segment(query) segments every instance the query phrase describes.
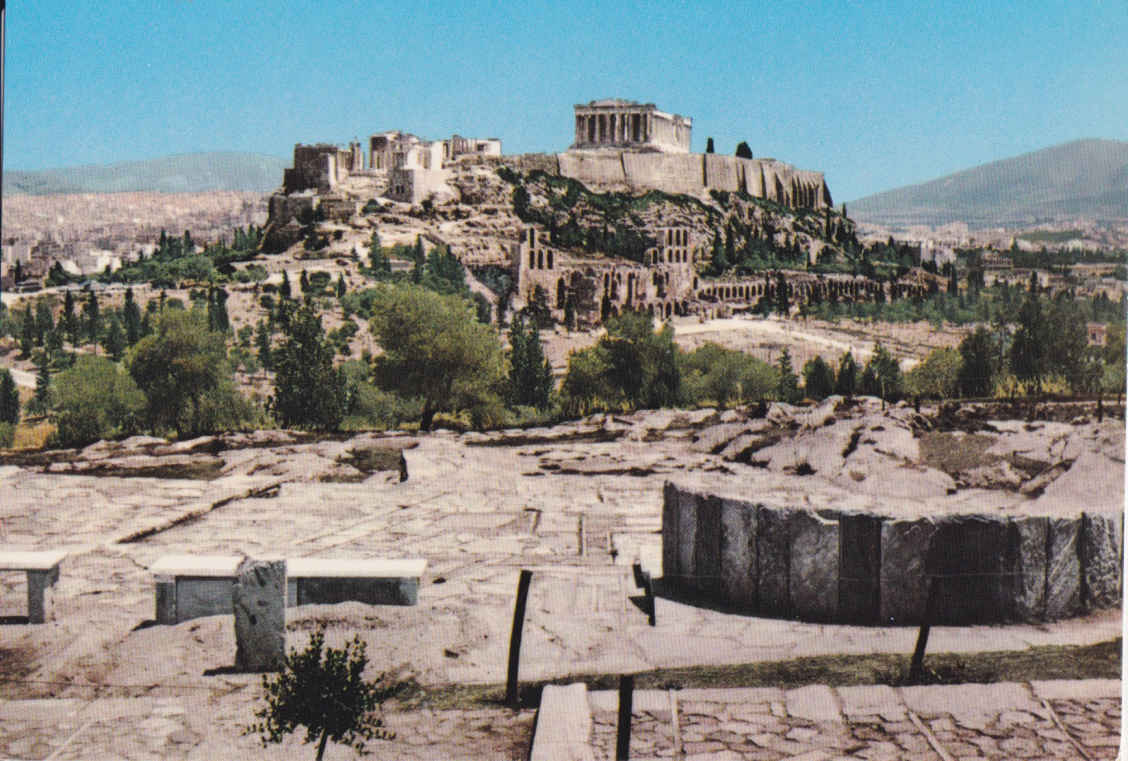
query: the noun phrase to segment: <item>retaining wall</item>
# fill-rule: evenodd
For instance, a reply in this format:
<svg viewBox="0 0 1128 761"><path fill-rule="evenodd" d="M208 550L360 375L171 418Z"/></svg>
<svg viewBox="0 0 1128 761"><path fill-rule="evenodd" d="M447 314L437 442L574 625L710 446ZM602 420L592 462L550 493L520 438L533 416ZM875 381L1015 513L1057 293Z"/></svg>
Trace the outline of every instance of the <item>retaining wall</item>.
<svg viewBox="0 0 1128 761"><path fill-rule="evenodd" d="M741 611L813 621L867 624L919 624L925 612L930 577L940 577L934 623L957 624L1052 621L1119 605L1122 596L1123 513L1080 513L1067 517L956 514L908 519L873 514L769 505L689 490L666 483L662 519L663 585L673 592L721 603Z"/></svg>

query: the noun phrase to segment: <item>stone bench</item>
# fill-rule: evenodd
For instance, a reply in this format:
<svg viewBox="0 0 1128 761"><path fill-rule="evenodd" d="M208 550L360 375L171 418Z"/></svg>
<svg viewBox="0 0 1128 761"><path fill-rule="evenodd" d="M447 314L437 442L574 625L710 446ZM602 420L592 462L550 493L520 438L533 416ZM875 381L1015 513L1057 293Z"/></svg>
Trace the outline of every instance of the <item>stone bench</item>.
<svg viewBox="0 0 1128 761"><path fill-rule="evenodd" d="M416 605L419 581L426 567L425 559L329 559L299 558L287 561L287 607L310 604L330 604L347 601L386 605ZM173 624L199 617L233 613L232 592L241 556L168 555L159 559L150 569L156 577L156 621L162 624Z"/></svg>
<svg viewBox="0 0 1128 761"><path fill-rule="evenodd" d="M67 554L65 551L0 551L0 571L22 571L26 573L27 581L27 596L28 622L35 624L45 623L53 618L53 596L54 588L59 576L58 567Z"/></svg>
<svg viewBox="0 0 1128 761"><path fill-rule="evenodd" d="M413 605L417 603L419 581L426 568L426 559L331 559L299 558L287 561L287 606L311 604L332 604L347 601L354 601L382 605Z"/></svg>

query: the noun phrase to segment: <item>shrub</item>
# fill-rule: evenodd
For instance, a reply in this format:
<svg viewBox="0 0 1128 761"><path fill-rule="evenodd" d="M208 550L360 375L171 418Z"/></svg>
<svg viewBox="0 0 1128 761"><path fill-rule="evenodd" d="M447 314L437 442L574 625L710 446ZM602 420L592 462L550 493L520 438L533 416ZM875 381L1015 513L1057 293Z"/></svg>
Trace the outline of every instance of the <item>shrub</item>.
<svg viewBox="0 0 1128 761"><path fill-rule="evenodd" d="M67 447L82 446L101 439L134 433L140 429L142 416L145 406L145 397L131 377L117 364L104 357L84 355L78 357L74 365L56 376L52 385L57 429L51 445Z"/></svg>
<svg viewBox="0 0 1128 761"><path fill-rule="evenodd" d="M367 741L392 739L394 734L383 728L383 721L375 713L384 701L396 692L396 687L386 687L362 679L367 660L365 643L357 636L342 649L324 648L324 630L312 633L307 649L300 652L295 649L284 659L282 671L274 676L264 676L262 680L267 705L254 713L259 721L246 728L245 733L258 733L263 744L283 742L284 737L302 727L306 729L305 743L318 742L317 760L322 760L328 740L343 744L364 754Z"/></svg>

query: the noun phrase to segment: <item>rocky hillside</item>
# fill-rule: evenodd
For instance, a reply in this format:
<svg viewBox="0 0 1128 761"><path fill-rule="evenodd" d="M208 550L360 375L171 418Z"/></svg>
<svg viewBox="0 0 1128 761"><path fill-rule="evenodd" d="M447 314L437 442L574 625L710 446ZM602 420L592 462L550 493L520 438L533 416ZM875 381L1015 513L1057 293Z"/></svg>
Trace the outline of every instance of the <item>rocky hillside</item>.
<svg viewBox="0 0 1128 761"><path fill-rule="evenodd" d="M1065 218L1128 219L1128 141L1087 139L1076 141L980 166L921 184L896 189L849 202L849 210L858 220L889 226L921 224L940 225L959 220L978 227L1035 223Z"/></svg>

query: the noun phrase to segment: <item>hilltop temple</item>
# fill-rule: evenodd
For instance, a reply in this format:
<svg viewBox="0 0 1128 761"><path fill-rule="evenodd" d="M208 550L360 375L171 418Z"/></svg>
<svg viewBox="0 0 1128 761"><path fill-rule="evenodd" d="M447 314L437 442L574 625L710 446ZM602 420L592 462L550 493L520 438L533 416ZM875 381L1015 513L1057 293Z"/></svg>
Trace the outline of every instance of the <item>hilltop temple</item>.
<svg viewBox="0 0 1128 761"><path fill-rule="evenodd" d="M570 150L615 148L673 153L689 153L693 119L679 115L662 112L652 103L643 104L623 99L604 99L575 105L575 141Z"/></svg>

